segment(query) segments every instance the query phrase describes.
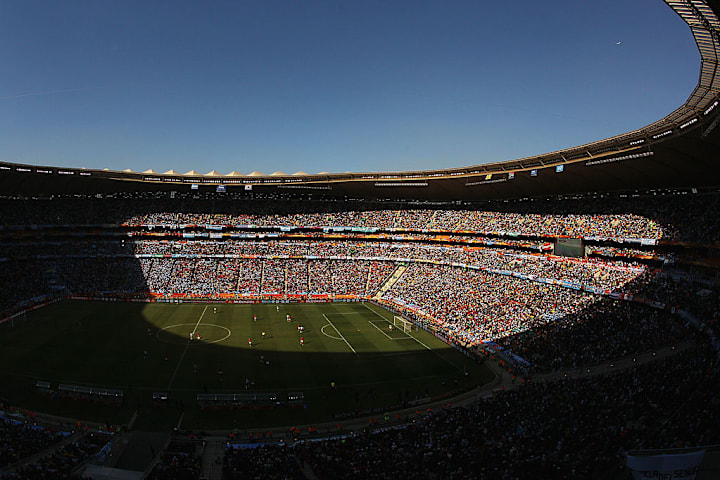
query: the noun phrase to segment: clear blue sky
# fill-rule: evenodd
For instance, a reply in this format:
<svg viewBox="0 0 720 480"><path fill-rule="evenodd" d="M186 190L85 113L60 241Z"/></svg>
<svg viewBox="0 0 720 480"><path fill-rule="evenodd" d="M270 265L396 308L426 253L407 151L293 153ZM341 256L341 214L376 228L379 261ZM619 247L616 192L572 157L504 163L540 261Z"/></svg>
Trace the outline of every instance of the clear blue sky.
<svg viewBox="0 0 720 480"><path fill-rule="evenodd" d="M639 128L665 115L684 102L699 79L699 54L686 25L661 0L447 1L358 1L263 0L216 2L148 1L45 1L3 0L0 11L0 160L36 164L93 168L220 171L261 172L379 171L455 167L519 158L580 144Z"/></svg>

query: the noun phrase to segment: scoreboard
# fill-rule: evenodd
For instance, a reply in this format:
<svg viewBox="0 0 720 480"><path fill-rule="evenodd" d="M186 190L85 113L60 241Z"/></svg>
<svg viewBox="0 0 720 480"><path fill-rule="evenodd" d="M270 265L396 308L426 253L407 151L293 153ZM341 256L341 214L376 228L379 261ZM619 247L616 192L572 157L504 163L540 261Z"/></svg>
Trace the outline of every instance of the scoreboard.
<svg viewBox="0 0 720 480"><path fill-rule="evenodd" d="M554 253L557 255L572 257L585 257L585 252L584 243L582 238L556 238L554 249Z"/></svg>

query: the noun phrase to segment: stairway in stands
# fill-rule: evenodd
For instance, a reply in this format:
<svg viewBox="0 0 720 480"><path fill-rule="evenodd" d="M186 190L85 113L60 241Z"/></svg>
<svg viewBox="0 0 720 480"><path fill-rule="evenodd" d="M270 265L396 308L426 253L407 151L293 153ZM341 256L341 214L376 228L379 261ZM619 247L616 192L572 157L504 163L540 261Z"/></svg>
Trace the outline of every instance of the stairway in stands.
<svg viewBox="0 0 720 480"><path fill-rule="evenodd" d="M377 292L373 297L374 299L378 299L382 297L402 276L407 268L407 266L403 264L399 264L396 268L386 281L382 285Z"/></svg>
<svg viewBox="0 0 720 480"><path fill-rule="evenodd" d="M222 460L224 456L224 441L212 439L206 442L202 460L202 470L203 478L210 480L223 480Z"/></svg>

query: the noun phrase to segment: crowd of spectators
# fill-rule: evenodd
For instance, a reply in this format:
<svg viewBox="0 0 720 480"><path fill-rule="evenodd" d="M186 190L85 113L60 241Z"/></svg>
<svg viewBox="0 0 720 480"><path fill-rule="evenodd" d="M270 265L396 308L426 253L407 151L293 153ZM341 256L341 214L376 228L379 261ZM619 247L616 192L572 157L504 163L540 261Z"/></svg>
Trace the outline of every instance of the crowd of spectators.
<svg viewBox="0 0 720 480"><path fill-rule="evenodd" d="M344 227L410 230L467 231L493 235L498 233L531 236L555 236L660 239L663 233L662 229L652 220L632 214L606 215L602 214L586 215L553 215L508 213L489 211L452 210L379 210L316 214L260 215L213 215L163 212L137 215L125 220L122 225L132 227L152 225L225 225L230 226L253 225L262 227L285 226L320 227Z"/></svg>
<svg viewBox="0 0 720 480"><path fill-rule="evenodd" d="M587 247L587 255L601 256L611 258L617 257L630 259L648 257L654 257L658 256L664 260L670 261L674 260L675 255L671 253L666 253L659 255L653 250L613 246L596 246L595 245Z"/></svg>
<svg viewBox="0 0 720 480"><path fill-rule="evenodd" d="M10 465L40 452L61 441L65 437L59 432L42 428L27 422L1 417L0 420L0 468Z"/></svg>
<svg viewBox="0 0 720 480"><path fill-rule="evenodd" d="M516 388L498 392L492 396L462 407L437 409L402 427L366 429L362 432L322 441L303 441L292 446L266 446L259 450L228 451L226 458L228 465L240 455L242 467L253 473L253 466L270 459L278 478L294 478L297 467L293 457L311 468L318 479L502 479L525 479L548 478L558 479L597 478L630 479L624 464L625 453L634 449L679 448L717 444L720 440L720 419L712 413L720 406L720 374L715 351L702 344L699 348L625 370L578 378L566 378L545 382L527 381Z"/></svg>
<svg viewBox="0 0 720 480"><path fill-rule="evenodd" d="M135 249L138 255L189 255L210 256L215 255L271 257L275 256L328 258L333 257L372 258L405 261L430 261L471 265L489 269L512 270L531 275L610 288L615 288L635 277L645 267L630 263L623 263L592 259L581 259L535 254L481 247L443 246L397 242L393 243L371 242L330 242L274 241L270 242L230 241L221 242L205 241L180 242L162 241L137 241Z"/></svg>
<svg viewBox="0 0 720 480"><path fill-rule="evenodd" d="M55 196L51 198L0 198L0 225L102 225L164 223L176 225L185 224L200 224L314 226L344 226L368 228L468 230L482 232L513 232L531 235L556 235L667 239L700 243L718 243L720 239L720 195L714 191L691 193L684 191L648 191L629 194L589 194L538 199L526 198L508 201L478 202L460 210L456 205L439 205L433 211L408 204L367 201L340 201L336 199L289 199L256 197L244 195L179 192L143 192L103 196Z"/></svg>
<svg viewBox="0 0 720 480"><path fill-rule="evenodd" d="M589 363L677 338L680 334L662 314L645 315L637 332L628 307L592 308L599 296L579 290L579 284L604 291L623 289L625 284L635 284L648 271L645 267L632 264L531 254L485 248L454 247L408 243L251 241L188 241L176 242L145 240L134 242L104 242L72 243L75 250L92 252L91 256L40 255L44 244L36 243L25 251L26 256L0 264L17 270L5 279L32 277L21 273L29 266L42 274L36 276L36 294L53 293L50 282L64 294L91 295L113 292L213 298L266 295L278 297L317 295L371 297L381 293L384 301L409 312L462 345L471 346L495 340L537 366L552 368ZM13 292L24 284L11 284L0 296L7 306L19 296ZM564 339L561 348L542 340L551 329ZM394 284L380 290L400 264L407 267ZM599 347L612 339L612 347Z"/></svg>
<svg viewBox="0 0 720 480"><path fill-rule="evenodd" d="M482 271L425 264L414 264L409 266L402 277L382 296L385 300L412 308L422 315L428 316L431 322L447 335L473 345L519 333L533 325L544 324L577 311L591 304L595 299L594 295L556 286L487 273Z"/></svg>
<svg viewBox="0 0 720 480"><path fill-rule="evenodd" d="M80 480L86 478L74 472L101 449L110 439L110 435L97 432L83 434L80 438L64 444L46 455L26 463L12 472L0 477L0 480L45 480L49 479L68 480Z"/></svg>
<svg viewBox="0 0 720 480"><path fill-rule="evenodd" d="M469 405L433 412L402 428L368 431L343 438L279 447L229 449L222 464L227 478L300 478L300 468L307 464L318 478L509 478L623 478L622 458L627 449L683 447L720 442L718 355L671 313L684 309L716 328L720 304L716 290L632 263L533 255L511 249L475 248L399 242L265 241L10 241L6 235L0 267L0 311L45 296L123 292L211 296L220 294L275 295L316 294L375 296L400 264L407 269L382 295L384 301L449 337L470 346L493 342L530 362L529 374L591 365L690 339L700 347L618 373L542 382L532 380ZM719 240L720 195L613 196L498 203L470 209L382 209L369 205L310 202L306 205L182 197L177 200L151 194L146 198L24 200L0 199L0 225L49 224L53 225L124 224L128 229L164 223L165 228L185 224L377 228L426 231L430 229L509 235L668 239L709 244ZM104 439L88 434L2 479L73 478L71 472L102 446ZM37 453L58 441L51 434L0 421L0 467ZM197 478L199 463L193 452L166 452L153 474L157 478ZM668 310L646 307L577 290L578 283L604 291L616 290L667 305ZM608 256L643 253L647 250L614 246L597 248Z"/></svg>
<svg viewBox="0 0 720 480"><path fill-rule="evenodd" d="M77 294L118 291L133 292L149 291L160 294L186 294L211 296L217 294L303 294L309 292L345 294L349 291L371 294L385 274L367 276L367 262L376 267L391 262L437 262L445 264L471 265L486 270L497 270L614 290L646 270L644 266L593 259L577 259L486 248L455 247L406 243L334 242L293 242L142 241L134 242L34 243L9 250L9 254L21 252L19 256L8 256L6 261L0 263L5 279L22 281L0 295L0 305L9 305L65 287ZM315 279L307 274L311 264L316 266L323 261L332 261L332 279ZM333 285L348 281L354 284L347 288L319 291L321 285ZM35 275L17 275L32 270ZM356 269L347 262L359 262ZM364 285L358 288L357 281L363 281ZM17 292L24 292L25 298Z"/></svg>
<svg viewBox="0 0 720 480"><path fill-rule="evenodd" d="M611 299L601 299L584 308L568 314L554 321L546 323L528 322L526 331L497 339L497 343L531 363L529 371L534 372L556 371L591 366L604 361L616 359L677 343L690 337L690 333L677 318L668 311Z"/></svg>
<svg viewBox="0 0 720 480"><path fill-rule="evenodd" d="M150 473L146 478L149 480L197 480L201 477L202 465L202 459L201 452L198 452L198 446L193 442L187 442L171 441L161 454Z"/></svg>
<svg viewBox="0 0 720 480"><path fill-rule="evenodd" d="M626 291L635 295L646 298L652 301L661 302L670 306L686 310L695 316L714 325L720 314L720 293L717 287L713 282L705 280L701 281L691 276L670 274L661 270L646 271L624 287Z"/></svg>
<svg viewBox="0 0 720 480"><path fill-rule="evenodd" d="M301 472L292 448L288 447L272 447L261 445L250 448L228 448L223 459L223 475L225 480L263 479L268 480L299 480L307 478Z"/></svg>

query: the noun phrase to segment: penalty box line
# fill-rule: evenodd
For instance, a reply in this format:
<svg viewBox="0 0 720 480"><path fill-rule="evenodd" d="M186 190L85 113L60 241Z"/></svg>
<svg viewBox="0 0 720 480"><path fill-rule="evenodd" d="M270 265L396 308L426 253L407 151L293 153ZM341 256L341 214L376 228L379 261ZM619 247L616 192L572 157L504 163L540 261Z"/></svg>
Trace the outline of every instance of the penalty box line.
<svg viewBox="0 0 720 480"><path fill-rule="evenodd" d="M369 323L384 335L390 340L392 341L399 340L403 340L413 338L410 335L403 331L403 337L392 337L389 335L382 329L375 324L373 320L368 320L368 324ZM387 320L383 319L386 324L391 325Z"/></svg>
<svg viewBox="0 0 720 480"><path fill-rule="evenodd" d="M432 352L441 359L447 363L455 368L460 368L445 357L440 355L436 350L432 349L425 344L414 336L406 332L405 333L411 338L417 342L428 350ZM382 315L371 308L363 301L363 306L372 312L379 317L383 319L388 322L387 318Z"/></svg>
<svg viewBox="0 0 720 480"><path fill-rule="evenodd" d="M358 355L354 348L352 346L343 335L325 314L321 314L326 320L336 331L340 336L341 338L348 346L356 356Z"/></svg>
<svg viewBox="0 0 720 480"><path fill-rule="evenodd" d="M178 362L171 378L168 385L167 390L170 389L179 370L181 364L187 351L192 340L189 338ZM192 332L192 336L194 336L197 329L201 322L208 307L208 305L206 305L197 322Z"/></svg>
<svg viewBox="0 0 720 480"><path fill-rule="evenodd" d="M402 332L404 333L428 350L433 351L431 348L411 334L406 332ZM367 306L367 304L363 303L364 306L370 311L387 322L390 323L388 319L374 310Z"/></svg>

